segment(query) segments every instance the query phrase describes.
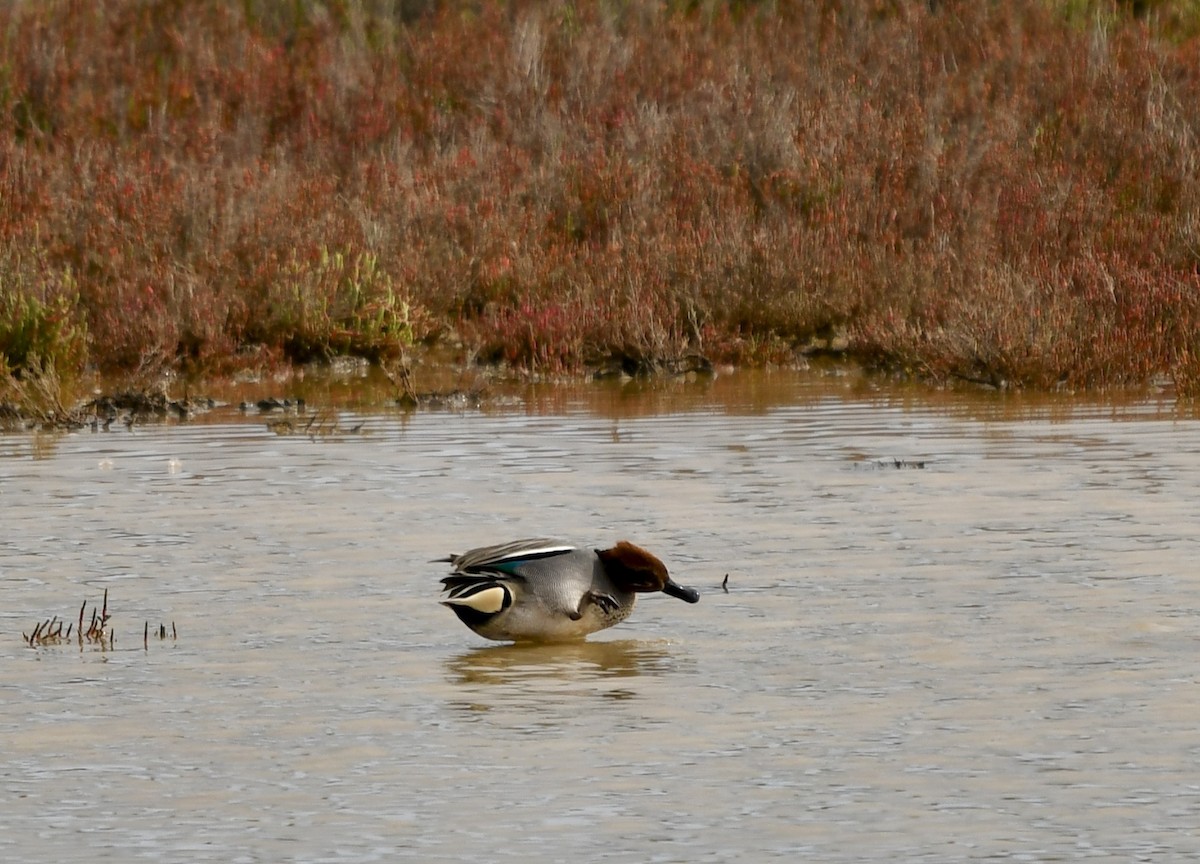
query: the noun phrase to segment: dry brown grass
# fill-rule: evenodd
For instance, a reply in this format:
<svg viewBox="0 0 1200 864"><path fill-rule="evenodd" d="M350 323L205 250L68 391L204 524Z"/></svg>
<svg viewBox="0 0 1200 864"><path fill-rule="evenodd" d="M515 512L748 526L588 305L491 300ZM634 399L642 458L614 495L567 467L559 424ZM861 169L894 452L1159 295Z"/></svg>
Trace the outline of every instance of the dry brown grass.
<svg viewBox="0 0 1200 864"><path fill-rule="evenodd" d="M468 2L74 2L4 3L0 19L0 356L17 368L33 354L109 369L133 369L151 359L198 372L348 353L389 361L411 344L456 338L479 359L547 370L575 370L614 356L642 369L692 353L735 362L785 361L815 338L842 333L856 359L931 376L1040 387L1122 385L1169 373L1187 391L1199 381L1196 326L1200 316L1200 43L1187 26L1190 3L1047 2L596 3Z"/></svg>

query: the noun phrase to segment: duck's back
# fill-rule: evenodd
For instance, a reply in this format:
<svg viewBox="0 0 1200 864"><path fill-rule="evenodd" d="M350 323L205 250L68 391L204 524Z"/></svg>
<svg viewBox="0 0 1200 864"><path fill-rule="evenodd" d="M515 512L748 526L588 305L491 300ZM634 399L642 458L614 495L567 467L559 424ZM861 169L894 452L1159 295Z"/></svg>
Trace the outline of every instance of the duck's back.
<svg viewBox="0 0 1200 864"><path fill-rule="evenodd" d="M592 550L568 547L564 551L538 557L525 558L509 571L513 576L514 608L525 606L531 614L538 606L551 616L578 616L585 595L594 590L610 591L601 562Z"/></svg>

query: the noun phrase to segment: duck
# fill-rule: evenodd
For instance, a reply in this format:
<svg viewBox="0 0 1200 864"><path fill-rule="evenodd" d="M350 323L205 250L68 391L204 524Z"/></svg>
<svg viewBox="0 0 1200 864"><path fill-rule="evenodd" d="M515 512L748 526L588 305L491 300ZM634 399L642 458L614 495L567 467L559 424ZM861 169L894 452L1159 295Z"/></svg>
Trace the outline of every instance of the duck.
<svg viewBox="0 0 1200 864"><path fill-rule="evenodd" d="M452 572L441 580L443 588L442 604L450 608L467 627L488 640L514 642L573 642L622 622L632 613L638 593L661 592L689 603L699 602L699 592L673 582L660 558L625 539L606 549L593 549L547 538L532 538L477 548L435 560L451 564Z"/></svg>

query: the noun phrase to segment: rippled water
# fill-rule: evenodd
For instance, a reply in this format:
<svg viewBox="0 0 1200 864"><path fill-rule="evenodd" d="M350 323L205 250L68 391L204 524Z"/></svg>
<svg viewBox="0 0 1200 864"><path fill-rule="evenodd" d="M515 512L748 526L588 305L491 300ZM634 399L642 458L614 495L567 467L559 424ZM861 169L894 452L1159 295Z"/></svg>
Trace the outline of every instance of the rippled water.
<svg viewBox="0 0 1200 864"><path fill-rule="evenodd" d="M1200 423L1163 404L1111 405L892 391L797 376L734 376L733 383L676 385L639 392L599 389L531 400L531 410L342 415L333 434L287 436L219 411L196 423L63 436L0 436L0 785L0 858L186 861L757 861L1166 860L1200 853L1200 690L1197 686ZM703 591L698 606L649 596L626 623L577 645L517 649L483 642L436 603L437 557L483 543L545 533L601 545L627 536L663 556L677 581ZM74 619L81 601L98 602L107 587L116 649L26 648L20 634L51 613ZM142 644L143 622L176 624L179 638Z"/></svg>

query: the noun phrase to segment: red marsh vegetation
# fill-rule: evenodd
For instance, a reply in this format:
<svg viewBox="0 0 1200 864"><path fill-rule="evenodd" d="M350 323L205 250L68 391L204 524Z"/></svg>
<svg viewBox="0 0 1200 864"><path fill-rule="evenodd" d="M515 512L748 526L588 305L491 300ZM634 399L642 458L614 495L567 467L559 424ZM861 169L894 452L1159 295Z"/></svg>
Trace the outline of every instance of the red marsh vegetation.
<svg viewBox="0 0 1200 864"><path fill-rule="evenodd" d="M16 375L37 365L116 372L153 364L200 374L349 354L382 361L441 342L480 362L569 374L609 360L642 370L691 354L731 363L785 362L819 344L860 362L925 377L1044 388L1120 386L1170 376L1183 393L1200 389L1200 43L1195 0L1128 2L1025 0L815 0L811 2L525 2L381 0L5 0L0 6L0 368Z"/></svg>

